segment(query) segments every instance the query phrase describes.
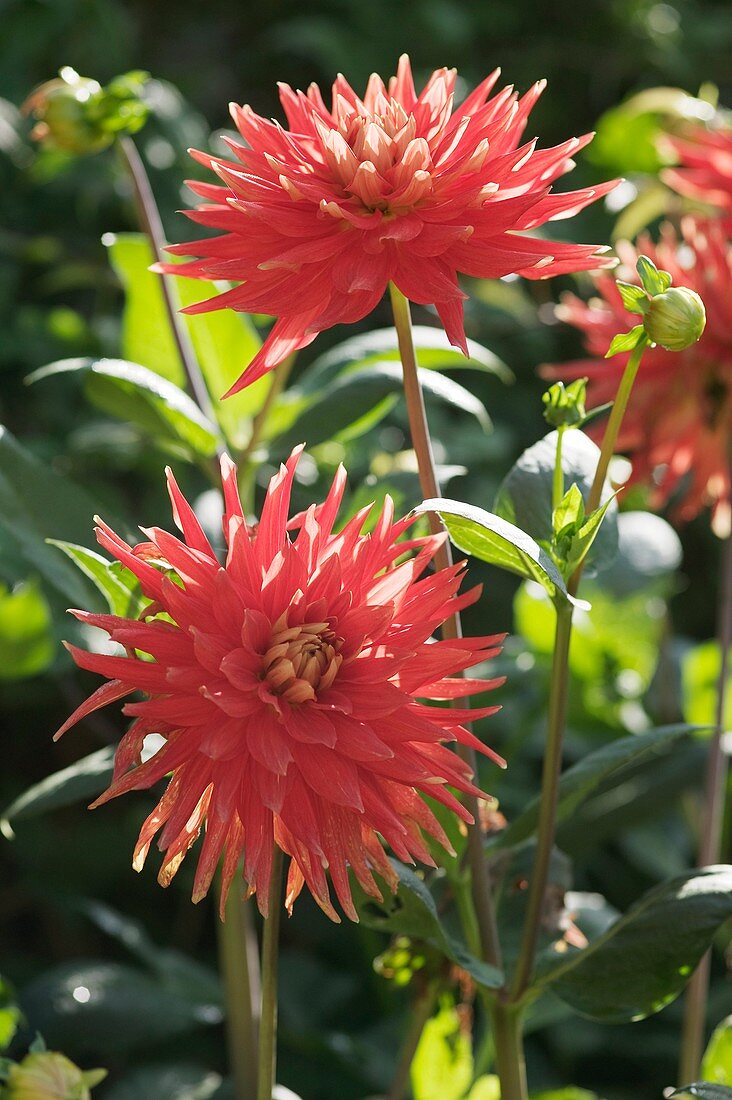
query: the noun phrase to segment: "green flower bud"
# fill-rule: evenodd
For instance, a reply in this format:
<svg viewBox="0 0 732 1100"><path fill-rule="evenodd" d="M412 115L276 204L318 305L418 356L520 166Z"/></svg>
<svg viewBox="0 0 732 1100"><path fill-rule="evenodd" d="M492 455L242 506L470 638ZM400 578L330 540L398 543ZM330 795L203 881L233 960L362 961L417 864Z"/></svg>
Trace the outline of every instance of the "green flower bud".
<svg viewBox="0 0 732 1100"><path fill-rule="evenodd" d="M542 398L544 405L544 417L548 424L556 428L563 427L572 427L581 423L587 416L585 407L587 378L581 378L574 381L566 386L561 382L554 383L544 394Z"/></svg>
<svg viewBox="0 0 732 1100"><path fill-rule="evenodd" d="M673 287L651 298L644 316L644 327L649 340L671 351L682 351L698 341L704 330L706 319L704 303L696 291L683 287Z"/></svg>
<svg viewBox="0 0 732 1100"><path fill-rule="evenodd" d="M11 1067L7 1078L4 1095L9 1100L91 1100L91 1089L107 1076L104 1070L83 1071L61 1053L48 1051L29 1053L21 1062Z"/></svg>
<svg viewBox="0 0 732 1100"><path fill-rule="evenodd" d="M75 155L94 153L108 146L114 138L100 129L92 117L91 106L101 95L101 85L93 79L82 77L68 66L61 70L59 78L47 82L35 90L24 105L25 112L32 114L38 120L31 137L51 148Z"/></svg>
<svg viewBox="0 0 732 1100"><path fill-rule="evenodd" d="M31 136L49 148L76 156L96 153L110 146L118 134L135 132L145 123L148 110L141 93L149 74L133 72L117 77L103 89L96 80L81 76L69 67L63 67L57 79L45 83L34 91L24 105L24 111L38 119Z"/></svg>

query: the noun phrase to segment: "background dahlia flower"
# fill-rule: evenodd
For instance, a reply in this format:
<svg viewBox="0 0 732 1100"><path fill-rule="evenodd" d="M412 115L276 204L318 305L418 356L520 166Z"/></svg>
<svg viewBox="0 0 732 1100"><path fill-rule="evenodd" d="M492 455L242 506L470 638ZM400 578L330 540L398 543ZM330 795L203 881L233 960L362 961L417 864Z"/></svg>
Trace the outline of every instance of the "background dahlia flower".
<svg viewBox="0 0 732 1100"><path fill-rule="evenodd" d="M667 169L663 174L664 181L681 194L698 201L717 207L724 213L727 232L732 231L732 129L709 130L700 126L688 131L684 137L665 136L664 141L678 157L680 166Z"/></svg>
<svg viewBox="0 0 732 1100"><path fill-rule="evenodd" d="M458 595L464 565L427 572L443 535L403 540L412 519L395 520L388 499L370 535L362 532L370 507L360 511L336 534L332 529L345 487L345 470L339 469L326 501L288 523L287 516L299 447L270 483L258 526L250 528L243 518L234 464L222 460L226 557L222 566L170 472L167 478L175 519L186 541L156 528L144 531L150 541L131 548L100 520L98 542L134 572L149 603L139 620L75 611L81 621L102 628L127 651L127 656L100 655L68 646L78 665L109 678L64 724L57 736L91 712L139 690L145 697L123 707L135 720L117 748L113 782L95 805L131 790L148 788L170 773L164 795L142 826L132 864L140 870L156 832L165 855L158 881L167 886L201 830L205 830L193 890L194 901L206 895L220 856L224 856L222 904L242 856L245 880L265 913L275 844L291 857L287 889L288 909L305 883L323 910L336 921L326 878L327 869L344 912L355 920L348 868L369 895L380 897L373 870L396 886L380 837L402 861L432 863L423 830L448 848L450 843L422 795L426 794L468 822L472 818L448 788L478 794L468 766L442 743L458 741L503 762L468 731L462 723L494 712L496 706L473 710L429 705L489 690L503 681L462 678L461 673L495 654L502 636L433 641L432 634L449 616L478 599L479 588ZM154 732L166 741L149 760L140 762L144 739Z"/></svg>
<svg viewBox="0 0 732 1100"><path fill-rule="evenodd" d="M723 530L729 518L730 452L732 425L732 250L719 223L688 218L683 221L681 239L669 224L662 226L658 246L645 235L638 240L636 249L625 242L617 248L623 262L620 278L638 283L634 265L639 254L647 254L657 266L670 272L674 283L697 291L706 305L707 325L699 341L680 353L654 346L645 351L618 440L618 450L633 457L630 483L646 483L652 486L651 503L658 508L671 500L675 517L683 521L693 518L705 505L714 508L715 525ZM614 400L629 353L604 359L613 336L638 324L638 316L625 310L614 279L602 275L594 280L602 298L584 302L572 294L564 296L558 315L583 332L589 358L543 368L547 377L570 379L588 375L588 403L599 404Z"/></svg>
<svg viewBox="0 0 732 1100"><path fill-rule="evenodd" d="M521 98L508 86L489 99L500 70L490 75L455 109L453 100L456 70L439 69L417 96L408 58L405 54L388 86L374 73L361 100L342 76L336 78L329 110L315 84L303 93L281 84L280 96L290 129L256 115L249 106L230 108L243 142L226 139L237 159L234 163L194 151L192 156L219 175L220 185L190 181L190 188L206 201L187 215L198 224L222 231L221 235L170 247L172 254L198 257L186 263L162 265L165 271L205 279L231 280L241 285L186 310L193 313L224 308L270 314L278 318L267 341L229 393L256 380L331 325L359 321L377 305L390 281L412 302L435 305L450 340L467 354L458 272L489 279L513 273L539 278L603 266L598 246L548 241L520 235L549 221L571 216L613 188L614 182L561 194L551 193L552 183L573 166L571 157L591 140L591 133L539 151L535 139L520 145L529 114L546 84L540 80Z"/></svg>

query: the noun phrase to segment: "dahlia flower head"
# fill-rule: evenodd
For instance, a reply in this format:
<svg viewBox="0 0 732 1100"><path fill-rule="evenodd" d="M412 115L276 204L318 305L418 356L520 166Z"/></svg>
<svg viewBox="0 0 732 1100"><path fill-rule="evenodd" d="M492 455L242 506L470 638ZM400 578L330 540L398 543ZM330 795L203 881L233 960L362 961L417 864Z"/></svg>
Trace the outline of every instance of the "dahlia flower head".
<svg viewBox="0 0 732 1100"><path fill-rule="evenodd" d="M699 294L706 306L707 324L699 341L680 353L652 345L645 350L618 440L618 450L632 458L631 482L651 485L651 506L660 508L670 503L673 518L681 522L691 519L707 506L712 508L715 527L723 532L729 521L729 452L732 434L732 249L719 222L684 218L680 237L669 223L662 225L657 246L644 234L634 247L624 241L617 249L624 266L618 272L625 281L638 283L635 262L643 253L672 275L674 285L688 287ZM587 303L570 294L564 296L558 315L583 332L588 358L545 367L542 373L551 378L572 379L588 375L588 402L597 405L614 400L629 353L604 358L613 337L637 324L640 318L625 309L613 277L601 276L594 280L600 296ZM590 430L601 434L602 427Z"/></svg>
<svg viewBox="0 0 732 1100"><path fill-rule="evenodd" d="M727 232L732 231L732 128L712 130L699 126L691 129L683 136L664 136L664 142L679 158L679 166L664 170L663 180L677 192L692 199L718 208L723 215Z"/></svg>
<svg viewBox="0 0 732 1100"><path fill-rule="evenodd" d="M439 706L498 686L503 680L464 678L461 673L497 654L503 635L433 641L432 634L448 617L477 600L479 588L459 594L464 564L428 572L444 535L405 539L413 518L395 520L388 498L370 533L363 532L371 507L360 510L336 533L333 528L347 479L341 467L325 501L287 523L289 503L300 447L270 482L258 526L246 524L232 461L223 458L225 562L220 564L192 509L168 471L173 514L184 540L157 528L143 530L149 540L132 548L100 520L97 541L135 574L148 603L138 619L74 611L75 617L106 632L128 655L97 654L67 645L78 665L108 678L59 730L57 736L96 709L140 691L145 697L122 708L134 721L116 749L113 783L93 806L132 790L148 789L168 775L166 791L141 828L132 866L141 870L155 834L164 855L158 881L167 886L202 829L204 833L192 892L196 902L206 894L223 855L222 916L226 895L240 864L249 890L266 916L275 845L290 857L285 904L289 910L305 884L330 918L339 920L330 898L326 870L344 913L357 920L348 870L367 894L381 899L375 871L395 890L396 878L383 842L403 861L434 865L424 833L450 850L450 844L424 794L468 823L473 818L451 790L479 795L470 768L445 742L470 746L505 764L464 726L499 709ZM150 734L162 735L163 745L143 763L143 743Z"/></svg>
<svg viewBox="0 0 732 1100"><path fill-rule="evenodd" d="M455 109L456 70L437 69L417 96L407 55L403 55L388 88L373 74L362 100L340 74L335 81L330 110L314 83L305 94L281 83L280 96L290 130L255 114L250 107L231 106L232 117L244 142L227 138L236 163L193 150L192 157L215 172L221 184L189 181L190 188L206 202L186 214L195 222L222 234L170 247L172 254L197 257L189 262L164 264L158 270L209 280L229 280L240 285L185 310L192 314L226 307L278 317L266 342L228 394L249 385L332 325L358 321L375 308L391 280L413 303L434 304L451 342L467 353L459 273L488 279L516 273L535 279L604 266L599 246L549 241L522 234L555 219L568 218L612 189L617 181L562 194L551 193L552 183L574 166L571 157L591 140L592 133L540 151L535 140L521 143L529 114L546 84L540 80L520 99L510 86L490 97L500 71L493 72Z"/></svg>

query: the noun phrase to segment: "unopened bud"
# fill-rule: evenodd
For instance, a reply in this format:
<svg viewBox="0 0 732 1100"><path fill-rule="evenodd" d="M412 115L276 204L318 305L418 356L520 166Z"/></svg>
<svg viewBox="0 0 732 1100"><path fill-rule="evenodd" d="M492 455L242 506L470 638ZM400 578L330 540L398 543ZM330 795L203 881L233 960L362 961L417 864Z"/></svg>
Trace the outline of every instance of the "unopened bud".
<svg viewBox="0 0 732 1100"><path fill-rule="evenodd" d="M649 301L644 317L644 328L649 340L671 351L682 351L698 341L704 330L706 319L704 303L696 291L683 287L672 287L662 293L656 295Z"/></svg>
<svg viewBox="0 0 732 1100"><path fill-rule="evenodd" d="M68 66L61 69L59 77L41 85L30 95L23 106L25 113L32 114L37 121L31 136L37 141L52 149L76 156L96 153L108 147L120 133L134 133L144 124L148 109L141 96L147 74L134 72L117 77L104 88L95 80L81 76Z"/></svg>
<svg viewBox="0 0 732 1100"><path fill-rule="evenodd" d="M554 383L544 394L542 398L544 405L544 417L548 424L555 428L576 426L585 420L587 414L585 407L587 377L573 381L567 387L561 382Z"/></svg>
<svg viewBox="0 0 732 1100"><path fill-rule="evenodd" d="M11 1066L7 1078L3 1097L12 1100L91 1100L91 1089L106 1077L106 1070L83 1071L61 1053L43 1051L28 1054L20 1063Z"/></svg>

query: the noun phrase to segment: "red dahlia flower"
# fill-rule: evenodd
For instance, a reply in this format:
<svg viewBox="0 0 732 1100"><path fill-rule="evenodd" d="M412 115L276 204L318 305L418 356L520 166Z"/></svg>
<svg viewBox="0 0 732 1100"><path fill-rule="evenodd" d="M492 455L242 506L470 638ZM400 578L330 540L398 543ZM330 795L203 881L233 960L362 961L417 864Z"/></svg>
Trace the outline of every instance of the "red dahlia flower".
<svg viewBox="0 0 732 1100"><path fill-rule="evenodd" d="M711 131L700 126L688 131L684 138L671 136L664 137L664 142L668 143L681 162L678 167L667 169L663 174L664 181L681 194L719 208L726 216L726 227L728 231L732 228L732 129Z"/></svg>
<svg viewBox="0 0 732 1100"><path fill-rule="evenodd" d="M707 326L698 342L682 352L672 352L657 346L646 349L618 441L618 450L632 456L633 464L631 483L651 483L653 506L662 506L673 497L677 519L688 520L706 506L713 506L715 522L723 529L729 512L729 451L732 427L732 251L719 224L686 218L680 241L670 225L663 225L657 247L645 236L639 239L637 250L627 244L618 249L626 269L620 277L636 283L635 264L638 254L646 253L659 267L670 272L674 283L695 290L705 301ZM544 368L548 377L568 379L589 375L588 393L593 405L614 400L628 354L603 359L614 335L636 325L640 317L625 310L614 279L606 276L595 279L602 298L586 303L572 295L565 296L559 315L584 333L589 358Z"/></svg>
<svg viewBox="0 0 732 1100"><path fill-rule="evenodd" d="M428 705L492 689L502 680L462 679L460 673L496 654L501 636L432 641L432 633L451 615L478 599L478 588L459 595L463 564L427 573L443 535L400 541L413 520L395 520L388 499L372 533L361 533L370 508L363 509L336 534L332 529L345 487L345 471L340 468L326 501L287 524L288 505L300 447L270 483L258 527L246 526L232 462L223 459L225 562L222 566L171 474L168 481L174 516L186 542L156 528L144 531L150 540L132 548L100 521L97 540L135 573L149 604L138 620L76 611L78 619L104 630L127 651L127 656L108 656L68 647L79 666L110 678L67 720L57 736L95 709L141 690L146 698L126 704L123 711L136 719L117 749L113 782L94 806L131 790L147 789L169 774L166 792L143 825L134 854L134 868L141 869L155 833L165 854L158 881L167 886L204 825L205 831L193 889L194 901L205 896L222 853L225 896L243 854L244 877L265 913L275 844L289 856L288 909L306 883L321 908L336 921L325 876L328 869L341 906L351 919L357 919L349 885L348 868L366 892L380 898L372 870L396 885L380 837L402 861L432 863L423 830L449 849L447 837L422 796L426 794L468 822L471 816L447 787L478 795L469 767L442 742L467 744L504 763L462 725L499 708L462 709ZM143 741L155 732L165 744L142 764ZM417 554L398 563L410 549Z"/></svg>
<svg viewBox="0 0 732 1100"><path fill-rule="evenodd" d="M517 234L574 214L615 186L614 182L554 195L550 185L573 166L571 156L591 141L591 133L546 150L536 150L536 139L519 145L531 110L546 84L540 80L521 98L509 87L488 99L500 71L493 72L454 110L455 70L438 69L417 96L405 54L388 87L374 74L361 100L341 75L334 84L330 111L315 84L305 94L280 84L280 96L290 129L257 116L250 107L231 106L233 118L245 143L227 139L238 164L194 151L193 156L219 175L221 185L191 181L189 187L207 202L188 214L195 222L224 232L219 236L171 247L172 253L199 257L189 263L164 265L166 271L199 278L232 280L242 285L186 310L194 313L226 307L278 316L268 340L229 393L247 386L332 325L358 321L375 308L391 280L414 303L434 303L450 340L467 354L458 272L487 279L517 273L533 279L604 266L597 246L554 242Z"/></svg>

